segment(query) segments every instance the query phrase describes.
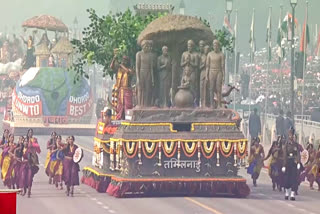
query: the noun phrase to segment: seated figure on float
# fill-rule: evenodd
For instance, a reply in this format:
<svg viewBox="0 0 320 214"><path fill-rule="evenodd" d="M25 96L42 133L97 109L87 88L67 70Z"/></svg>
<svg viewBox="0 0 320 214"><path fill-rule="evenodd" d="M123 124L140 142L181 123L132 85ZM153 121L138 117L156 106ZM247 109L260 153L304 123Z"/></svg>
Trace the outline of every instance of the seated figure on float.
<svg viewBox="0 0 320 214"><path fill-rule="evenodd" d="M102 113L102 117L103 118L99 119L96 129L96 135L99 134L103 134L101 135L108 134L114 134L117 129L117 126L113 125L112 122L112 110L110 109L105 109L107 110L100 112Z"/></svg>

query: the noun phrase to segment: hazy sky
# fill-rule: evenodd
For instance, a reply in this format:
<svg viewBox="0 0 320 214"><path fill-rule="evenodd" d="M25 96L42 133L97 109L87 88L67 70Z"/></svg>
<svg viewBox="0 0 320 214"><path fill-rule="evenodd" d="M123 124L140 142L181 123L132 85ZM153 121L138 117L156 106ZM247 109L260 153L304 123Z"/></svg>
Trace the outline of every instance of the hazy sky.
<svg viewBox="0 0 320 214"><path fill-rule="evenodd" d="M111 10L123 10L139 2L171 3L178 7L180 0L0 0L1 5L0 20L0 31L6 30L19 32L21 29L21 23L25 20L33 16L41 14L49 14L62 19L67 25L72 26L73 18L77 16L80 26L84 26L88 24L87 8L95 8L99 14L106 14ZM266 30L268 11L269 4L273 7L273 39L276 40L276 32L278 24L279 14L279 7L281 3L284 5L284 14L290 9L289 0L234 0L234 9L238 9L239 13L239 31L240 49L244 50L248 50L249 32L251 21L252 8L256 8L256 35L258 48L266 45ZM215 28L221 28L225 9L225 0L184 0L186 7L186 14L201 16L213 22ZM316 23L320 24L320 15L319 11L320 5L320 0L309 0L309 23L313 31ZM299 0L297 11L299 23L303 23L305 10L305 1ZM232 15L232 24L233 26L234 13Z"/></svg>

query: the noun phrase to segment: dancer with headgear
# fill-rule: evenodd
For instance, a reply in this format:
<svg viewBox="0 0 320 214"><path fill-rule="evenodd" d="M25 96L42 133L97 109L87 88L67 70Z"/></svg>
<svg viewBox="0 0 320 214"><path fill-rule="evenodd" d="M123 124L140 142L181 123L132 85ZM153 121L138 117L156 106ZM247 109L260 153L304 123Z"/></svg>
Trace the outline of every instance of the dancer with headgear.
<svg viewBox="0 0 320 214"><path fill-rule="evenodd" d="M265 155L263 146L260 143L260 139L258 138L253 138L252 141L252 145L250 149L250 154L248 162L249 162L249 166L247 170L247 173L251 175L253 182L253 184L256 188L257 184L257 179L258 179L262 168L264 164L263 162L264 160Z"/></svg>
<svg viewBox="0 0 320 214"><path fill-rule="evenodd" d="M296 140L294 136L295 135L295 131L293 127L291 127L288 134L288 138L285 145L284 146L284 163L282 169L283 174L284 172L284 178L285 196L285 200L288 200L290 195L290 200L295 200L295 195L298 189L299 181L299 171L302 166L301 165L301 160L300 153L299 149L300 147Z"/></svg>
<svg viewBox="0 0 320 214"><path fill-rule="evenodd" d="M312 169L316 160L317 150L315 149L313 144L309 143L308 144L306 149L308 153L308 158L307 163L305 163L304 171L301 173L300 178L300 182L302 182L306 180L307 179L310 185L310 189L313 190L314 190L313 183L314 185L315 178L313 172L312 174Z"/></svg>
<svg viewBox="0 0 320 214"><path fill-rule="evenodd" d="M14 136L13 134L9 134L9 140L5 147L4 148L2 156L3 160L2 166L1 175L3 182L4 186L7 186L9 189L14 188L15 188L14 181L14 166L15 162L14 157L14 151L16 147L15 143L14 142Z"/></svg>

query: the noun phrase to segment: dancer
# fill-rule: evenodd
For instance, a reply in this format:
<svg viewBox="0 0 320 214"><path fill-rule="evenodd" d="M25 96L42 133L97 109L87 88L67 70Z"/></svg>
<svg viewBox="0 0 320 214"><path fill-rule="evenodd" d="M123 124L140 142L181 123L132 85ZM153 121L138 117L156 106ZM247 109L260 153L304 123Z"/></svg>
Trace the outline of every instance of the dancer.
<svg viewBox="0 0 320 214"><path fill-rule="evenodd" d="M23 191L22 195L24 196L28 190L28 196L30 199L31 195L31 190L34 176L36 175L39 170L38 164L39 164L36 152L38 148L36 144L32 143L32 140L30 140L30 135L29 136L29 140L27 137L24 141L24 146L22 150L23 151L21 165L20 170L19 187L23 189Z"/></svg>
<svg viewBox="0 0 320 214"><path fill-rule="evenodd" d="M257 184L257 180L259 176L264 163L263 163L265 155L263 146L260 143L260 139L258 138L253 138L252 141L252 145L250 150L250 154L248 162L249 162L249 166L247 170L247 172L249 175L250 173L253 180L253 184L256 188Z"/></svg>
<svg viewBox="0 0 320 214"><path fill-rule="evenodd" d="M24 137L20 135L17 146L14 152L15 165L14 168L14 183L18 190L20 187L19 182L21 169L21 165L23 153L24 143Z"/></svg>
<svg viewBox="0 0 320 214"><path fill-rule="evenodd" d="M1 172L4 186L7 186L9 189L14 188L15 188L14 181L14 163L15 165L14 156L14 151L16 147L15 143L14 142L14 136L13 134L9 134L9 140L5 147L4 146L3 157L2 170Z"/></svg>
<svg viewBox="0 0 320 214"><path fill-rule="evenodd" d="M63 164L62 162L64 158L64 154L63 151L64 145L62 142L62 138L59 134L59 136L57 136L55 144L56 144L55 149L56 150L52 150L52 153L50 161L48 165L48 172L53 179L53 183L54 183L57 189L58 189L60 183L60 188L62 191L63 187L62 177L63 171Z"/></svg>
<svg viewBox="0 0 320 214"><path fill-rule="evenodd" d="M289 130L288 138L286 143L284 146L284 164L282 168L282 172L284 173L284 178L285 196L285 200L288 200L290 194L290 200L294 201L295 199L295 194L298 188L299 183L298 179L299 179L298 171L300 170L301 166L301 160L299 148L299 144L296 141L294 135L295 135L295 131L293 127ZM291 189L291 194L290 192Z"/></svg>
<svg viewBox="0 0 320 214"><path fill-rule="evenodd" d="M50 168L48 168L49 166L50 158L53 151L54 150L57 148L56 143L56 136L57 136L56 132L52 132L51 134L51 138L50 139L47 143L47 149L48 149L45 165L45 171L47 175L49 178L49 184L52 184L53 177L52 176L50 173Z"/></svg>
<svg viewBox="0 0 320 214"><path fill-rule="evenodd" d="M5 129L3 133L2 140L1 138L0 145L0 149L4 150L4 147L7 145L9 138L8 139L9 134L9 130L7 129ZM3 151L1 151L0 154L0 170L2 169L2 165L3 161L2 157L3 155Z"/></svg>
<svg viewBox="0 0 320 214"><path fill-rule="evenodd" d="M280 178L281 169L283 162L282 158L283 154L281 140L283 139L279 136L277 140L273 142L271 147L266 158L263 160L267 160L271 157L270 163L269 166L269 175L272 180L272 187L275 192L276 188L276 187L280 190L281 188L280 181L279 177Z"/></svg>
<svg viewBox="0 0 320 214"><path fill-rule="evenodd" d="M65 153L65 157L63 161L63 179L67 187L67 196L69 196L69 194L73 197L74 190L74 186L80 185L79 184L79 173L80 169L79 168L79 164L74 162L73 160L73 156L75 152L75 151L78 147L74 143L75 139L73 135L67 138L68 143L64 149Z"/></svg>
<svg viewBox="0 0 320 214"><path fill-rule="evenodd" d="M318 191L320 191L320 144L316 153L315 152L315 157L313 162L312 165L311 169L308 174L307 176L308 180L310 183L310 187L313 191L313 184L315 181L318 185Z"/></svg>

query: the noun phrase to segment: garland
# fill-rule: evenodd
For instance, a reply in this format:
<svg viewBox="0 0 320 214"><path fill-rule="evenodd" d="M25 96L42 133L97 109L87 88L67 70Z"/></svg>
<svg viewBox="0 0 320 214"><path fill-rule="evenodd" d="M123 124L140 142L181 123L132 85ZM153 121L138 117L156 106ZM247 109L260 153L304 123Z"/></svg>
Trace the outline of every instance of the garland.
<svg viewBox="0 0 320 214"><path fill-rule="evenodd" d="M207 142L203 142L203 146L201 148L202 153L205 158L207 159L211 159L213 156L217 147L217 143L211 142L210 141L210 145L209 149L207 146ZM210 155L207 155L208 154Z"/></svg>
<svg viewBox="0 0 320 214"><path fill-rule="evenodd" d="M220 142L220 150L223 156L227 158L230 157L231 153L232 155L233 149L233 145L234 147L233 143L229 142L227 142L228 145L226 148L225 144L226 142Z"/></svg>
<svg viewBox="0 0 320 214"><path fill-rule="evenodd" d="M189 157L189 158L193 156L197 150L196 149L196 143L194 142L190 142L192 143L191 147L189 147L188 142L184 142L183 144L182 142L182 149L185 155L185 156Z"/></svg>
<svg viewBox="0 0 320 214"><path fill-rule="evenodd" d="M106 144L101 144L101 145L103 149L106 153L110 154L110 149L109 147L108 149Z"/></svg>
<svg viewBox="0 0 320 214"><path fill-rule="evenodd" d="M158 149L158 145L154 143L153 142L151 147L153 147L152 149L148 148L148 142L144 142L144 146L142 146L143 153L146 158L150 159L154 158L154 157L157 153ZM150 153L151 155L151 156L149 155Z"/></svg>
<svg viewBox="0 0 320 214"><path fill-rule="evenodd" d="M110 140L103 140L99 138L95 137L94 136L94 141L96 141L102 144L109 144L110 142Z"/></svg>
<svg viewBox="0 0 320 214"><path fill-rule="evenodd" d="M211 141L217 142L217 141L221 142L225 142L225 141L233 143L241 142L242 141L246 142L249 140L245 139L239 139L235 140L227 139L193 139L188 140L184 139L158 139L154 140L148 139L132 139L114 138L110 138L110 141L120 142L122 139L122 141L139 142L139 141L143 142L147 141L148 142L153 142L155 143L169 141L174 141L178 142L179 141L184 142L188 142Z"/></svg>
<svg viewBox="0 0 320 214"><path fill-rule="evenodd" d="M168 142L166 141L164 142L163 143L163 151L166 157L170 158L174 156L176 152L177 148L177 143L173 142L175 141L170 141L170 145L171 145L169 149L168 144Z"/></svg>
<svg viewBox="0 0 320 214"><path fill-rule="evenodd" d="M131 142L132 144L131 149L129 146L130 142L124 142L125 145L122 147L125 149L123 149L125 153L128 158L134 158L136 155L138 150L137 147L137 143L135 142Z"/></svg>
<svg viewBox="0 0 320 214"><path fill-rule="evenodd" d="M244 159L245 158L247 154L246 150L247 144L246 142L239 142L237 145L238 149L237 150L237 155L240 159ZM242 143L243 145L241 146L240 144Z"/></svg>

